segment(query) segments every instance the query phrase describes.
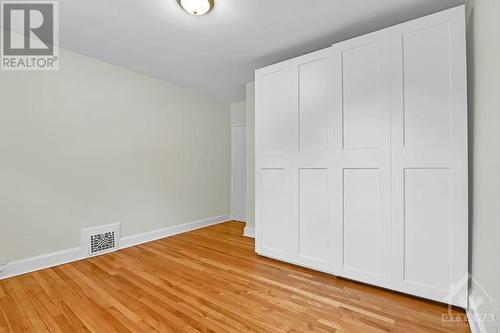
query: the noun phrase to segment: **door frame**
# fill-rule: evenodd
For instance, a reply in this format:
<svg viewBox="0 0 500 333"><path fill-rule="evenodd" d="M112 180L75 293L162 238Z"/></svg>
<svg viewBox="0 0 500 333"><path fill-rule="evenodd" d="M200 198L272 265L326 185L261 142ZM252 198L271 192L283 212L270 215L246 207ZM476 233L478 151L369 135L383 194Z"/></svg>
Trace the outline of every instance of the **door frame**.
<svg viewBox="0 0 500 333"><path fill-rule="evenodd" d="M243 128L245 132L245 137L244 135L245 143L245 149L246 147L246 133L247 129L246 127L246 123L235 123L231 125L231 137L230 170L230 207L231 219L235 220L234 211L234 194L233 192L234 188L234 184L233 182L235 174L235 171L233 167L233 138L234 130L239 128ZM239 219L237 220L246 223L246 210L244 213L244 219ZM245 176L245 189L247 185L248 185ZM246 206L246 190L245 192L245 208ZM246 163L246 152L245 154L245 165Z"/></svg>

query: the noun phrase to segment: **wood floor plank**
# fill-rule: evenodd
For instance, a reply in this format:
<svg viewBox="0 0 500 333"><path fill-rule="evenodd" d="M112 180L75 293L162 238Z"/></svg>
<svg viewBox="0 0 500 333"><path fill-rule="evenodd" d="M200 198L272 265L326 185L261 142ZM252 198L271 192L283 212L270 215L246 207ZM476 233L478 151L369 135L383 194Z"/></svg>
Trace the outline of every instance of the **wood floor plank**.
<svg viewBox="0 0 500 333"><path fill-rule="evenodd" d="M329 275L258 256L254 252L254 240L242 236L244 224L237 222L228 222L133 247L109 254L0 281L0 332L86 332L104 333L121 332L256 332L470 332L469 327L446 327L441 323L442 314L448 311L448 306L341 279ZM464 313L459 309L452 309L453 313Z"/></svg>

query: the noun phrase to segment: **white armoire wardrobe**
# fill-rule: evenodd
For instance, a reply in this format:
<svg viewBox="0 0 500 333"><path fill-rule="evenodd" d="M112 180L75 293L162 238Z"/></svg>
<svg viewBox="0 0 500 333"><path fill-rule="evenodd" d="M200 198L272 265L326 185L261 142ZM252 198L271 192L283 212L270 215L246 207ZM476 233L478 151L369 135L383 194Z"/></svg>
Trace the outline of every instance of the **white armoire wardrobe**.
<svg viewBox="0 0 500 333"><path fill-rule="evenodd" d="M256 250L259 254L355 280L463 307L467 306L467 285L463 281L468 271L467 112L464 6L455 8L336 44L329 48L256 70Z"/></svg>

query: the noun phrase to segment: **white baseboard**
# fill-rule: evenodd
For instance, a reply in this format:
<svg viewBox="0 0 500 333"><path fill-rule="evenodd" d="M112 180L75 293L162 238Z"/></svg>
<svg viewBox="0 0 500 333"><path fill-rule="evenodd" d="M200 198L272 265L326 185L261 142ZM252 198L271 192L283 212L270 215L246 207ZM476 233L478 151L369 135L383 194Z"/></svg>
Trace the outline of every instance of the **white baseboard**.
<svg viewBox="0 0 500 333"><path fill-rule="evenodd" d="M83 259L81 246L77 248L69 249L65 250L42 255L40 256L30 258L12 262L6 265L6 267L2 275L0 275L0 280L24 274L64 264Z"/></svg>
<svg viewBox="0 0 500 333"><path fill-rule="evenodd" d="M233 221L246 223L246 220L244 218L237 216L232 215L231 214L230 219Z"/></svg>
<svg viewBox="0 0 500 333"><path fill-rule="evenodd" d="M121 249L157 240L163 238L190 231L209 226L217 224L228 221L230 219L230 215L223 215L209 218L191 222L184 224L151 231L131 236L121 238L120 243L120 247Z"/></svg>
<svg viewBox="0 0 500 333"><path fill-rule="evenodd" d="M479 327L478 326L474 319L475 318L474 315L473 310L469 308L466 308L466 313L469 323L470 328L472 333L480 333Z"/></svg>
<svg viewBox="0 0 500 333"><path fill-rule="evenodd" d="M479 320L481 317L479 312L475 309L467 308L466 311L467 316L469 323L470 328L472 333L485 333L492 332L497 328L491 328L491 330L489 330L485 327L484 323Z"/></svg>
<svg viewBox="0 0 500 333"><path fill-rule="evenodd" d="M244 228L244 232L243 236L253 238L255 238L255 228L251 227L246 227Z"/></svg>
<svg viewBox="0 0 500 333"><path fill-rule="evenodd" d="M82 247L60 251L9 263L0 275L0 280L40 270L84 259ZM190 231L228 221L231 215L221 215L184 224L165 228L130 236L124 237L120 239L120 249L129 247Z"/></svg>

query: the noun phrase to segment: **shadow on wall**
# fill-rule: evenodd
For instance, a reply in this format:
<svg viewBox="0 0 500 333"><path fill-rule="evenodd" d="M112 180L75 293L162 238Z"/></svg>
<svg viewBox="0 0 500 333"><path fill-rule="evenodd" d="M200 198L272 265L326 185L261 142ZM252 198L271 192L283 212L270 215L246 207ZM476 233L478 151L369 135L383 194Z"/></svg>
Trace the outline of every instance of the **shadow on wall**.
<svg viewBox="0 0 500 333"><path fill-rule="evenodd" d="M470 307L477 320L474 324L481 332L496 333L498 329L498 319L500 315L500 266L498 262L500 255L500 203L500 177L498 173L500 166L500 157L495 152L499 150L500 134L498 128L500 124L500 96L497 91L500 84L500 40L497 35L500 30L500 2L496 0L466 0L467 69L468 81L469 137L469 269L473 277L470 282ZM496 316L496 323L492 320L481 320L490 316ZM473 304L478 305L474 309Z"/></svg>
<svg viewBox="0 0 500 333"><path fill-rule="evenodd" d="M466 7L466 28L467 50L467 58L468 94L468 147L469 161L468 165L469 169L469 249L473 249L473 209L474 211L473 200L474 191L473 182L474 166L473 162L474 156L474 145L473 141L474 135L474 119L472 109L473 111L474 99L474 75L473 77L474 69L474 37L473 33L474 19L473 12L474 10L473 5L470 0ZM469 259L469 272L472 272L472 256L470 252Z"/></svg>
<svg viewBox="0 0 500 333"><path fill-rule="evenodd" d="M331 32L331 33L301 41L292 45L288 45L284 48L271 54L267 54L259 58L254 61L254 68L259 68L283 61L328 47L333 44L398 24L454 7L463 4L463 0L452 0L448 1L439 1L429 2L426 6L422 6L422 3L416 2L410 6L385 12L381 15L373 16L366 15L358 21L345 25L340 29Z"/></svg>

